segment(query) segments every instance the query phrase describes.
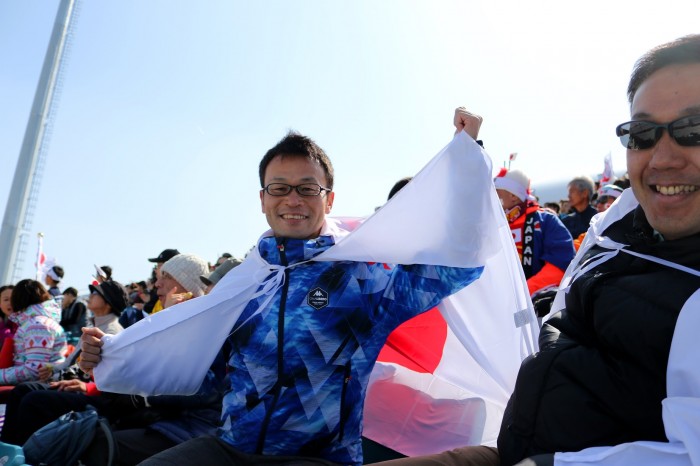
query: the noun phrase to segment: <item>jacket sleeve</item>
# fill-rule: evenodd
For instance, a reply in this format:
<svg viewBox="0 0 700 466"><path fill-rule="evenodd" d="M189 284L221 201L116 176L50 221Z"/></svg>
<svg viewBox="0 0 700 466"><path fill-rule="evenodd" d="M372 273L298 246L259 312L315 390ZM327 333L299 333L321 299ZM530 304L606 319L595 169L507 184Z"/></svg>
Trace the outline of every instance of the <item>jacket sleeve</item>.
<svg viewBox="0 0 700 466"><path fill-rule="evenodd" d="M86 385L86 394L89 396L97 396L101 394L101 392L97 387L95 383L96 382L87 382Z"/></svg>
<svg viewBox="0 0 700 466"><path fill-rule="evenodd" d="M389 285L382 299L381 307L394 318L397 325L436 306L443 299L462 289L480 277L484 267L466 268L420 265L398 265L392 274Z"/></svg>
<svg viewBox="0 0 700 466"><path fill-rule="evenodd" d="M562 270L566 270L569 264L575 255L575 251L571 234L562 223L555 215L544 212L542 214L543 244L543 249L542 260Z"/></svg>

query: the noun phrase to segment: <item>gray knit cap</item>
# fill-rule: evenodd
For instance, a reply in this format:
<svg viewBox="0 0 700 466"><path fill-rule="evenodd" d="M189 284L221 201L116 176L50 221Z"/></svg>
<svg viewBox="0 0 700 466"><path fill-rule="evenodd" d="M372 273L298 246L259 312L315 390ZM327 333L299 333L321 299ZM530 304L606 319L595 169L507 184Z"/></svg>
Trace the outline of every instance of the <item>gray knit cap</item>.
<svg viewBox="0 0 700 466"><path fill-rule="evenodd" d="M173 257L163 264L161 271L169 274L187 291L191 292L194 297L202 296L205 291L205 285L201 281L199 277L204 274L208 273L208 265L205 260L193 254L180 254Z"/></svg>

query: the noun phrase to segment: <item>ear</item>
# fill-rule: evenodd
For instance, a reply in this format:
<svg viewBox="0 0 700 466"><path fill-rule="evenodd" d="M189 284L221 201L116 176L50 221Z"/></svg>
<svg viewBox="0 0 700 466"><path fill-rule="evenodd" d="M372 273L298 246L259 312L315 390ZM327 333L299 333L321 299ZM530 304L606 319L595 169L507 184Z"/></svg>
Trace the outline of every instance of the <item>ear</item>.
<svg viewBox="0 0 700 466"><path fill-rule="evenodd" d="M328 214L331 212L332 206L334 201L334 197L335 193L332 191L326 194L326 202L325 213Z"/></svg>
<svg viewBox="0 0 700 466"><path fill-rule="evenodd" d="M259 193L261 204L261 209L262 213L265 213L264 200L264 191L262 190L261 189Z"/></svg>

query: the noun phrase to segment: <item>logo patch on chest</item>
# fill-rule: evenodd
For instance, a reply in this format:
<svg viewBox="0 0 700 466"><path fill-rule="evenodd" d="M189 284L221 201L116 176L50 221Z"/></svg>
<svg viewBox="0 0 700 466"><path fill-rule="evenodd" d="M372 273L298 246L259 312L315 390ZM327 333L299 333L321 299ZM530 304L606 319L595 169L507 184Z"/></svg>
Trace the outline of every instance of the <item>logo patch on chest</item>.
<svg viewBox="0 0 700 466"><path fill-rule="evenodd" d="M321 309L327 306L329 302L329 297L328 293L324 290L318 287L313 289L308 293L307 298L307 303L311 306L317 310Z"/></svg>

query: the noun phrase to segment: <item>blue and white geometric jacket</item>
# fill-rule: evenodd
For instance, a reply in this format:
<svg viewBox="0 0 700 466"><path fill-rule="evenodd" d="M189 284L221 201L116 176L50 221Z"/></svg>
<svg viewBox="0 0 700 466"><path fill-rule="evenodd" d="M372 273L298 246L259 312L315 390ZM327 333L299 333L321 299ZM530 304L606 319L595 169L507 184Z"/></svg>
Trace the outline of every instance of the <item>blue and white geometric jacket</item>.
<svg viewBox="0 0 700 466"><path fill-rule="evenodd" d="M390 332L403 322L435 306L445 297L463 288L481 275L482 268L459 268L417 265L391 266L379 263L310 261L285 270L285 282L262 313L250 317L261 306L264 296L249 302L228 341L232 349L229 358L230 391L224 396L222 439L244 452L274 455L296 455L318 457L341 464L362 464L361 440L363 403L369 376L379 352ZM269 264L288 265L306 261L334 245L331 235L310 240L284 239L265 237L259 242L258 252Z"/></svg>

